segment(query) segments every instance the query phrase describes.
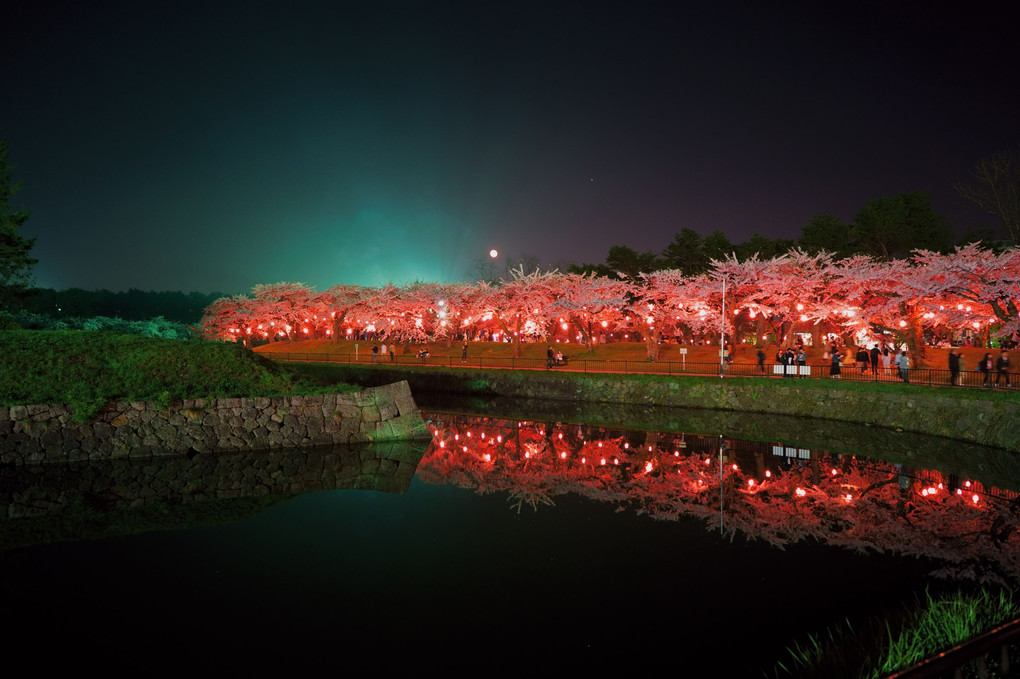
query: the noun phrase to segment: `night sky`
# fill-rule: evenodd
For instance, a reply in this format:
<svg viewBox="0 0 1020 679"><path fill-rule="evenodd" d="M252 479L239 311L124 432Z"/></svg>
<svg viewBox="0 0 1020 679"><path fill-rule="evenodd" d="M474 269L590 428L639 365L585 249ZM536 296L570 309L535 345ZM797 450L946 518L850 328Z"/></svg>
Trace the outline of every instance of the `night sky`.
<svg viewBox="0 0 1020 679"><path fill-rule="evenodd" d="M825 211L849 221L869 199L925 190L954 227L994 223L959 198L952 187L978 159L1020 142L1015 23L1001 9L975 2L940 11L930 3L804 3L798 8L781 3L270 2L184 2L31 2L21 16L7 14L0 49L0 131L24 188L14 201L33 212L23 234L35 238L39 287L245 292L258 283L297 281L316 286L470 280L491 247L508 256L535 255L548 267L603 260L613 244L660 252L682 228L724 231L735 244L754 234L795 239L811 217Z"/></svg>

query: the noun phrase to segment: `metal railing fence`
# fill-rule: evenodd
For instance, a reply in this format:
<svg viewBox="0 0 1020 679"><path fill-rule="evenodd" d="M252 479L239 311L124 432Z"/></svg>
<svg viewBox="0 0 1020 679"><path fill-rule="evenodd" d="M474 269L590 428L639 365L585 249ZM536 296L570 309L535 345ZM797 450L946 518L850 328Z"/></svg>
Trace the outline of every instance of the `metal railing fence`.
<svg viewBox="0 0 1020 679"><path fill-rule="evenodd" d="M930 368L910 368L904 378L895 367L860 367L853 365L841 365L837 371L829 364L786 365L771 363L733 363L724 365L721 371L719 363L667 361L587 359L570 359L561 364L550 365L545 358L473 357L462 359L458 356L419 356L411 354L390 354L374 356L370 353L292 353L275 352L262 355L276 361L335 363L341 364L419 366L523 370L548 370L593 373L761 377L777 379L833 379L878 382L902 382L932 386L951 386L950 370ZM955 379L955 386L975 388L1016 388L1020 379L1014 374L985 373L978 371L960 371Z"/></svg>

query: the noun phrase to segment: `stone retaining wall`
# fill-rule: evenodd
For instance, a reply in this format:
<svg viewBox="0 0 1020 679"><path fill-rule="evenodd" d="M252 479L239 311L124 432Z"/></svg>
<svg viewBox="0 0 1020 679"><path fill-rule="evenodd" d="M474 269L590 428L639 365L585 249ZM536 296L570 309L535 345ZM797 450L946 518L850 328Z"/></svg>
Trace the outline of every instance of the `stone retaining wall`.
<svg viewBox="0 0 1020 679"><path fill-rule="evenodd" d="M117 402L106 407L91 423L74 423L71 408L58 404L0 407L0 463L17 465L89 459L104 459L228 451L235 452L277 448L426 438L430 436L406 381L367 389L357 393L255 398L200 399L177 402L162 411L152 402Z"/></svg>
<svg viewBox="0 0 1020 679"><path fill-rule="evenodd" d="M863 389L828 387L825 381L776 379L768 381L738 378L649 379L643 376L599 373L558 373L554 371L456 370L375 369L361 366L346 366L337 369L345 381L373 384L375 379L406 379L415 393L434 392L506 396L534 401L561 400L588 403L650 405L670 407L688 407L806 417L858 423L951 438L1020 452L1020 399L1011 393L1004 399L990 399L980 390L955 390L951 388L907 387L900 393L891 391L883 393Z"/></svg>

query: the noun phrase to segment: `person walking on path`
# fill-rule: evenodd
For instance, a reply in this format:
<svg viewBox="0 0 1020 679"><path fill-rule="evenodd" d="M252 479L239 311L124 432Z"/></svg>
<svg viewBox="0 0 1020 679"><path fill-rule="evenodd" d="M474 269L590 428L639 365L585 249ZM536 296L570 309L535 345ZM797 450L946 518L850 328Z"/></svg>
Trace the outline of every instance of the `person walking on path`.
<svg viewBox="0 0 1020 679"><path fill-rule="evenodd" d="M953 386L957 386L961 367L960 366L960 355L955 352L955 349L951 348L948 355L948 365L950 373L950 384Z"/></svg>
<svg viewBox="0 0 1020 679"><path fill-rule="evenodd" d="M547 359L547 369L551 369L553 367L555 360L555 356L554 351L552 345L549 345L546 353Z"/></svg>
<svg viewBox="0 0 1020 679"><path fill-rule="evenodd" d="M986 353L980 362L978 369L983 375L982 386L986 388L991 388L990 380L990 376L993 366L993 361L991 353Z"/></svg>
<svg viewBox="0 0 1020 679"><path fill-rule="evenodd" d="M760 347L757 351L757 365L759 370L761 374L765 374L766 370L765 369L764 363L766 355Z"/></svg>
<svg viewBox="0 0 1020 679"><path fill-rule="evenodd" d="M468 354L468 345L467 341L463 341L462 350L461 355L462 363L466 363Z"/></svg>
<svg viewBox="0 0 1020 679"><path fill-rule="evenodd" d="M995 387L998 388L1000 378L1004 378L1004 385L1006 389L1010 389L1009 376L1009 358L1006 351L1002 350L999 357L996 361L995 365L996 369Z"/></svg>

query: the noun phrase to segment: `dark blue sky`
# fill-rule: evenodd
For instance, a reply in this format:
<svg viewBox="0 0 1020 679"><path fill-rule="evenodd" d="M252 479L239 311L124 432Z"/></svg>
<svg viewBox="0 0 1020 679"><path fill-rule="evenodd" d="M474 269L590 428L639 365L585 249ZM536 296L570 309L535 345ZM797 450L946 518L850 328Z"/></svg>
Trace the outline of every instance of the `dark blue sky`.
<svg viewBox="0 0 1020 679"><path fill-rule="evenodd" d="M870 199L915 190L930 191L935 207L960 228L987 220L957 197L951 186L980 158L1020 142L1020 96L1015 81L1016 41L1004 12L972 2L950 13L925 3L844 4L844 13L823 2L784 7L763 3L457 3L427 2L61 3L42 0L7 27L0 49L0 129L25 188L15 200L32 211L26 235L37 236L38 286L243 292L259 282L302 281L323 289L333 284L467 279L492 246L509 255L535 254L547 265L603 261L612 244L659 252L685 226L704 234L720 228L736 243L753 234L794 239L811 216L827 211L848 220Z"/></svg>

